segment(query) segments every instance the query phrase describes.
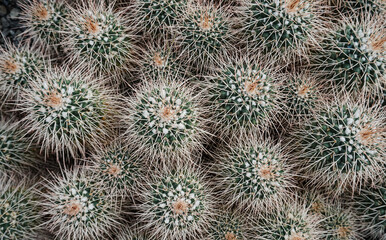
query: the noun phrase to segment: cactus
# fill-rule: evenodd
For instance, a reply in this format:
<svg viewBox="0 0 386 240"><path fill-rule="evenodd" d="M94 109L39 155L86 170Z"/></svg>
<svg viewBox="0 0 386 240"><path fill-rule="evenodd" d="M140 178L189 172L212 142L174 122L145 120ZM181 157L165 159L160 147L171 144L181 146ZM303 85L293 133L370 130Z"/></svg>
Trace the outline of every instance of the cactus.
<svg viewBox="0 0 386 240"><path fill-rule="evenodd" d="M242 38L247 40L249 51L254 50L262 51L267 54L277 55L278 59L283 63L291 63L301 57L307 60L310 53L310 48L317 46L321 32L325 32L324 21L321 14L325 14L327 10L320 1L298 0L247 0L238 10L239 19L236 23Z"/></svg>
<svg viewBox="0 0 386 240"><path fill-rule="evenodd" d="M343 14L348 17L358 13L363 14L369 14L373 16L377 14L384 14L386 9L386 3L382 0L335 0L331 3L336 6L337 6L339 12Z"/></svg>
<svg viewBox="0 0 386 240"><path fill-rule="evenodd" d="M191 152L202 148L202 142L206 134L204 129L205 121L201 114L204 110L201 104L200 94L194 94L192 90L180 83L176 83L176 77L171 74L165 74L160 80L156 78L150 78L146 80L142 87L137 90L135 96L131 99L127 111L124 115L124 121L128 128L126 134L137 150L139 154L147 153L150 158L165 161L172 161L180 159L187 160L186 156Z"/></svg>
<svg viewBox="0 0 386 240"><path fill-rule="evenodd" d="M119 193L124 196L128 193L128 190L132 190L137 184L141 171L140 163L138 159L132 156L131 152L128 148L124 147L120 141L114 141L108 146L104 148L98 150L93 154L91 158L92 166L92 170L95 174L95 178L106 186L114 193L115 192Z"/></svg>
<svg viewBox="0 0 386 240"><path fill-rule="evenodd" d="M331 103L322 104L312 118L307 121L301 129L292 134L296 141L293 147L298 149L297 153L299 166L303 175L312 178L311 182L320 187L326 187L331 190L337 195L350 188L354 191L364 182L371 181L381 176L384 165L383 155L385 157L385 117L378 106L368 107L360 101L355 102L345 99L342 100L338 99Z"/></svg>
<svg viewBox="0 0 386 240"><path fill-rule="evenodd" d="M113 75L115 74L119 76L126 70L130 63L133 54L133 47L132 42L133 38L127 25L126 20L122 12L114 12L111 4L106 7L104 3L91 2L88 4L83 4L83 8L74 9L69 13L67 25L66 37L63 45L69 47L70 62L75 62L79 64L84 64L90 68L95 69L101 73Z"/></svg>
<svg viewBox="0 0 386 240"><path fill-rule="evenodd" d="M218 216L212 224L212 226L209 232L209 240L243 240L250 239L249 233L246 227L246 222L235 214L231 214L226 212L223 212Z"/></svg>
<svg viewBox="0 0 386 240"><path fill-rule="evenodd" d="M37 231L39 227L40 221L39 211L36 200L36 197L34 193L33 188L26 185L24 180L20 183L17 184L14 178L8 178L2 177L0 180L0 239L18 240L19 239L37 239Z"/></svg>
<svg viewBox="0 0 386 240"><path fill-rule="evenodd" d="M188 168L173 170L165 170L158 174L154 175L141 193L141 200L142 204L138 205L140 222L145 223L144 228L150 232L150 236L159 239L191 239L189 237L202 238L203 233L207 231L210 223L213 219L213 207L214 201L204 181L203 177L196 172Z"/></svg>
<svg viewBox="0 0 386 240"><path fill-rule="evenodd" d="M26 46L22 46L16 47L7 42L5 48L0 48L1 55L0 56L0 94L6 100L12 98L20 99L20 92L29 87L29 82L35 78L37 73L44 70L45 64L45 58L43 54L36 47L30 48Z"/></svg>
<svg viewBox="0 0 386 240"><path fill-rule="evenodd" d="M163 0L159 1L145 0L135 0L133 6L133 15L134 17L133 21L137 24L139 29L145 32L145 34L150 34L153 36L162 33L166 32L177 23L181 13L185 11L187 6L188 2L187 0Z"/></svg>
<svg viewBox="0 0 386 240"><path fill-rule="evenodd" d="M252 60L246 58L222 64L209 80L208 92L211 106L213 107L214 117L221 135L232 133L237 136L257 130L265 130L276 117L282 106L280 102L281 95L278 89L277 77L273 70L264 65L264 61L260 59Z"/></svg>
<svg viewBox="0 0 386 240"><path fill-rule="evenodd" d="M206 67L208 63L215 62L219 56L224 55L232 46L230 42L232 38L232 34L230 30L230 19L227 15L224 9L212 5L204 6L193 5L188 8L185 15L179 24L178 29L178 39L182 46L182 51L190 63L195 63L200 70Z"/></svg>
<svg viewBox="0 0 386 240"><path fill-rule="evenodd" d="M118 240L148 240L149 238L143 234L139 233L139 232L137 229L133 230L127 227L126 227L122 229L117 233L117 235L115 239Z"/></svg>
<svg viewBox="0 0 386 240"><path fill-rule="evenodd" d="M107 187L97 182L93 178L80 168L76 168L72 171L66 169L61 176L55 176L50 180L46 180L46 184L47 191L41 193L43 200L43 214L47 219L43 225L60 239L77 239L81 240L92 239L99 239L105 235L109 234L113 227L118 227L120 218L119 214L120 206L115 197L109 193Z"/></svg>
<svg viewBox="0 0 386 240"><path fill-rule="evenodd" d="M101 85L102 79L93 79L92 73L76 69L71 70L66 67L60 68L48 68L46 72L40 74L35 81L30 83L30 88L24 95L24 101L20 104L26 114L23 120L27 123L34 138L42 143L42 148L47 154L50 151L66 155L76 156L77 152L84 153L86 146L91 145L104 139L109 133L108 123L111 123L112 117L114 110L116 104L111 91L106 87Z"/></svg>
<svg viewBox="0 0 386 240"><path fill-rule="evenodd" d="M381 82L385 75L385 71L386 57L385 59L386 43L385 32L382 28L384 21L380 18L375 18L372 20L365 20L361 21L357 20L349 21L349 19L343 20L331 35L322 42L323 49L314 61L317 70L323 74L323 78L326 78L346 91L353 93L358 93L363 92L367 95L377 96L381 92Z"/></svg>
<svg viewBox="0 0 386 240"><path fill-rule="evenodd" d="M290 168L286 165L287 159L282 149L279 145L273 144L271 140L260 140L257 138L251 137L250 139L240 143L234 144L228 147L220 153L214 166L214 171L217 175L216 184L220 189L222 196L228 203L228 205L235 205L239 210L256 212L256 211L269 208L274 204L289 195L289 189L292 185L292 176L290 172Z"/></svg>
<svg viewBox="0 0 386 240"><path fill-rule="evenodd" d="M363 190L360 195L356 196L355 201L355 205L361 220L365 223L364 225L366 230L371 233L375 237L379 237L376 239L382 239L382 240L386 238L386 183L381 183L377 185L377 186Z"/></svg>
<svg viewBox="0 0 386 240"><path fill-rule="evenodd" d="M37 160L34 155L30 149L30 143L24 137L24 131L22 131L19 125L0 119L0 176L9 172L20 173L27 167L33 165Z"/></svg>
<svg viewBox="0 0 386 240"><path fill-rule="evenodd" d="M60 44L63 39L62 33L64 29L64 23L67 17L67 10L63 0L33 0L26 4L27 3L21 4L23 10L23 14L21 18L27 30L22 34L27 35L31 38L36 40L45 45L51 47Z"/></svg>

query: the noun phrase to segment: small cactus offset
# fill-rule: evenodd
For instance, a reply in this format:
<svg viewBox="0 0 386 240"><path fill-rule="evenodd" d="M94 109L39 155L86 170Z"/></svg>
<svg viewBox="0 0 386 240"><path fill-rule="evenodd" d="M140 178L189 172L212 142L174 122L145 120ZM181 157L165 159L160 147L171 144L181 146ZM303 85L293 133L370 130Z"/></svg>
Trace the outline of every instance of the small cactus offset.
<svg viewBox="0 0 386 240"><path fill-rule="evenodd" d="M67 16L67 9L64 0L33 0L25 2L29 2L21 5L23 10L23 14L21 18L27 28L23 34L29 36L29 37L38 41L42 44L49 47L55 47L60 44L63 39L63 31L65 27L64 24L66 20Z"/></svg>
<svg viewBox="0 0 386 240"><path fill-rule="evenodd" d="M257 212L268 208L290 195L289 189L292 187L293 183L291 172L287 164L287 158L280 146L274 144L269 140L261 140L252 137L251 139L244 142L238 142L228 147L217 157L218 159L214 165L213 171L218 177L214 179L216 184L220 189L221 199L226 199L227 203L233 205L241 211L248 211Z"/></svg>
<svg viewBox="0 0 386 240"><path fill-rule="evenodd" d="M346 190L356 191L363 183L374 181L379 177L384 178L384 172L385 140L385 115L379 107L368 107L360 101L356 102L345 100L342 101L337 99L338 102L322 104L310 120L306 122L302 128L292 134L297 140L294 147L298 150L297 154L302 173L311 178L313 183L321 187L327 187L334 190L335 194L339 194Z"/></svg>
<svg viewBox="0 0 386 240"><path fill-rule="evenodd" d="M314 1L306 0L246 0L238 9L238 21L236 21L237 27L244 40L249 47L249 50L262 50L264 53L274 55L279 59L281 63L287 64L299 59L300 57L307 60L310 54L310 49L316 46L320 37L320 33L326 31L324 21L321 15L328 11L322 2L318 0Z"/></svg>
<svg viewBox="0 0 386 240"><path fill-rule="evenodd" d="M107 125L111 121L114 114L115 103L111 90L101 84L102 80L96 81L93 78L92 73L77 69L74 71L66 67L60 68L50 68L43 73L40 73L36 80L30 83L30 89L26 91L23 97L24 101L20 102L20 108L27 114L24 119L30 130L33 134L33 138L42 143L42 151L48 153L51 151L65 155L76 156L79 151L82 155L85 151L85 146L90 145L105 138L109 133L109 129Z"/></svg>
<svg viewBox="0 0 386 240"><path fill-rule="evenodd" d="M30 143L24 136L24 129L18 124L11 123L10 121L5 121L4 119L0 119L0 176L4 174L12 172L15 173L22 173L28 167L32 167L38 161L36 157L32 152L31 148Z"/></svg>
<svg viewBox="0 0 386 240"><path fill-rule="evenodd" d="M374 187L369 187L361 192L355 199L354 203L358 212L360 219L366 224L362 226L366 232L370 232L373 237L379 237L376 239L386 239L386 183L381 183Z"/></svg>
<svg viewBox="0 0 386 240"><path fill-rule="evenodd" d="M148 240L149 238L143 234L139 233L138 229L132 230L126 226L125 228L121 229L117 234L115 239L118 240Z"/></svg>
<svg viewBox="0 0 386 240"><path fill-rule="evenodd" d="M69 60L78 64L83 64L88 67L104 74L108 73L113 76L123 74L127 69L133 56L133 47L132 43L133 39L129 28L126 24L127 20L123 13L114 11L111 5L106 6L104 2L99 3L95 1L89 1L89 3L81 5L82 7L75 9L71 9L66 26L65 39L63 45L69 48Z"/></svg>
<svg viewBox="0 0 386 240"><path fill-rule="evenodd" d="M0 97L4 98L5 100L14 98L19 99L21 93L24 89L28 89L30 82L35 79L38 72L44 71L45 67L45 56L41 52L41 51L35 48L30 48L26 46L22 46L16 47L9 43L4 48L0 48Z"/></svg>
<svg viewBox="0 0 386 240"><path fill-rule="evenodd" d="M220 7L216 7L212 4L208 5L197 5L191 4L187 10L179 23L177 30L177 37L181 45L183 54L187 61L195 63L199 71L206 67L208 63L214 63L219 57L224 55L232 46L231 42L232 36L230 25L231 25L230 20L225 10Z"/></svg>
<svg viewBox="0 0 386 240"><path fill-rule="evenodd" d="M206 120L203 118L202 113L205 109L202 105L202 97L194 93L188 84L185 86L181 83L175 83L176 77L171 74L167 74L159 79L155 78L149 78L145 84L136 91L135 97L130 100L130 104L127 109L128 113L124 115L123 120L128 128L126 135L140 154L147 152L149 158L169 162L176 160L186 160L190 152L201 148L206 134L204 129Z"/></svg>
<svg viewBox="0 0 386 240"><path fill-rule="evenodd" d="M66 169L61 176L52 176L54 179L47 179L44 187L48 190L40 194L43 199L42 208L43 215L48 219L43 225L60 239L77 239L81 240L96 239L100 239L106 236L110 235L110 231L114 228L119 226L120 215L119 215L120 205L115 196L109 193L107 187L97 182L81 168L76 168L72 171Z"/></svg>
<svg viewBox="0 0 386 240"><path fill-rule="evenodd" d="M95 178L98 182L102 182L110 190L114 193L119 193L124 196L129 190L133 190L139 181L139 177L141 173L141 167L139 159L134 157L131 151L126 147L118 140L113 142L106 147L98 150L93 154L90 161L91 163L91 171L95 174Z"/></svg>
<svg viewBox="0 0 386 240"><path fill-rule="evenodd" d="M214 201L209 189L202 176L192 169L185 168L174 170L163 170L155 176L151 176L151 180L149 182L141 192L142 204L138 206L139 212L139 217L145 224L145 228L149 231L151 236L157 239L165 239L175 240L179 239L202 238L203 234L207 232L210 223L214 217Z"/></svg>
<svg viewBox="0 0 386 240"><path fill-rule="evenodd" d="M250 239L249 232L246 226L246 221L238 217L237 214L231 214L226 211L221 213L220 213L218 217L213 221L211 230L209 230L209 240L245 240Z"/></svg>
<svg viewBox="0 0 386 240"><path fill-rule="evenodd" d="M210 81L209 86L205 86L208 90L211 105L213 109L214 120L220 135L232 134L236 136L240 134L247 134L259 130L265 130L273 121L281 110L282 106L280 102L281 95L278 85L278 78L272 70L264 65L262 59L255 59L241 58L238 60L224 62L208 80Z"/></svg>
<svg viewBox="0 0 386 240"><path fill-rule="evenodd" d="M321 43L323 50L316 57L314 64L317 70L321 71L322 77L329 79L330 82L337 85L337 87L346 91L357 94L363 92L369 97L373 98L381 92L381 83L385 77L386 63L386 45L385 30L383 26L385 22L382 18L374 18L372 19L364 18L363 21L344 19L330 36Z"/></svg>
<svg viewBox="0 0 386 240"><path fill-rule="evenodd" d="M39 229L40 221L40 215L38 214L39 208L38 202L34 193L33 187L28 187L25 183L25 179L20 183L16 183L16 179L1 177L0 180L0 239L14 240L31 239L37 239L37 233Z"/></svg>

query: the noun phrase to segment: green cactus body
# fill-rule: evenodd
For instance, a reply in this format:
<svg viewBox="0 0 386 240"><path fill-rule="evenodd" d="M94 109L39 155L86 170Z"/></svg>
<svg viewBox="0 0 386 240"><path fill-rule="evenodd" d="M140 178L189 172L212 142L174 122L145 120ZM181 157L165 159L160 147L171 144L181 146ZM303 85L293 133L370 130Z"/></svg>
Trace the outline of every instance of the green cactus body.
<svg viewBox="0 0 386 240"><path fill-rule="evenodd" d="M17 126L8 122L1 120L0 123L0 174L8 172L18 172L22 170L27 166L32 166L36 160L33 156L29 149L30 148L30 144L27 140L23 138L23 132L19 130Z"/></svg>
<svg viewBox="0 0 386 240"><path fill-rule="evenodd" d="M115 197L107 193L107 188L93 180L78 169L73 172L66 172L62 179L58 177L53 181L47 183L48 188L48 192L42 193L45 200L44 205L44 213L48 219L44 224L48 229L60 238L75 239L94 239L99 238L110 231L113 226L117 224L119 207Z"/></svg>
<svg viewBox="0 0 386 240"><path fill-rule="evenodd" d="M381 80L385 75L385 68L386 60L385 55L386 51L385 43L385 39L381 31L377 33L375 25L367 22L361 25L346 23L341 26L329 40L323 41L324 51L321 58L318 62L318 68L327 74L333 83L337 84L347 90L352 92L365 91L375 95L380 88Z"/></svg>
<svg viewBox="0 0 386 240"><path fill-rule="evenodd" d="M267 70L255 65L249 65L245 62L241 63L227 65L213 77L213 84L210 88L211 101L214 108L220 125L236 131L249 130L254 128L259 129L265 128L269 123L275 111L280 110L280 104L278 104L278 92L275 80Z"/></svg>
<svg viewBox="0 0 386 240"><path fill-rule="evenodd" d="M361 218L359 218L365 222L367 226L366 230L370 231L374 237L378 237L381 239L386 236L386 184L380 184L373 188L365 189L360 195L355 198L356 209L357 209Z"/></svg>
<svg viewBox="0 0 386 240"><path fill-rule="evenodd" d="M324 8L318 5L318 1L300 0L277 0L273 1L269 0L250 0L246 5L241 7L240 12L241 16L240 20L241 30L244 38L248 39L248 44L266 53L273 53L290 58L284 61L292 60L293 55L297 56L306 57L308 46L316 41L316 29L322 27L322 22L318 16L318 11Z"/></svg>
<svg viewBox="0 0 386 240"><path fill-rule="evenodd" d="M71 59L79 63L84 63L87 58L90 68L96 68L96 70L102 73L112 73L117 74L122 72L128 65L132 55L132 51L131 36L124 20L122 13L115 13L109 8L104 8L102 5L97 8L86 8L80 11L75 11L71 13L70 20L67 27L66 38L66 44L70 45Z"/></svg>
<svg viewBox="0 0 386 240"><path fill-rule="evenodd" d="M163 0L159 1L147 0L136 0L135 5L136 16L141 24L140 28L142 28L148 32L155 34L159 33L166 30L176 24L179 18L180 14L186 11L187 1L185 0Z"/></svg>
<svg viewBox="0 0 386 240"><path fill-rule="evenodd" d="M253 211L267 207L280 200L283 195L287 193L287 189L290 185L291 179L289 172L285 168L285 159L278 146L271 146L270 144L261 142L257 140L246 144L243 144L232 147L226 152L220 155L220 159L218 164L216 164L216 171L219 178L219 185L224 188L222 192L230 204L236 204L239 208L244 210Z"/></svg>
<svg viewBox="0 0 386 240"><path fill-rule="evenodd" d="M149 238L143 234L139 233L138 229L132 230L126 226L125 228L121 230L117 233L116 240L148 240Z"/></svg>
<svg viewBox="0 0 386 240"><path fill-rule="evenodd" d="M186 87L172 83L156 83L155 85L145 86L138 91L137 95L133 101L127 121L130 128L127 133L138 145L139 150L149 151L150 156L157 158L169 158L168 160L173 160L175 155L186 154L190 151L200 147L203 133L202 124L199 96L194 94Z"/></svg>
<svg viewBox="0 0 386 240"><path fill-rule="evenodd" d="M334 206L330 206L324 214L325 218L322 222L321 225L324 230L326 230L327 235L325 239L328 240L343 240L358 239L357 226L354 224L352 216L346 211L344 211L339 207Z"/></svg>
<svg viewBox="0 0 386 240"><path fill-rule="evenodd" d="M21 91L24 89L28 89L30 81L35 78L38 73L44 69L44 60L43 55L36 51L24 48L18 49L12 46L8 46L8 49L3 52L0 57L0 88L1 94L7 98L11 95L16 97L18 99Z"/></svg>
<svg viewBox="0 0 386 240"><path fill-rule="evenodd" d="M131 153L127 148L123 147L121 143L113 143L113 144L104 149L101 150L94 154L92 158L94 165L96 176L104 183L113 191L118 191L118 193L127 193L127 190L131 190L136 184L140 175L140 167L138 159L133 157Z"/></svg>
<svg viewBox="0 0 386 240"><path fill-rule="evenodd" d="M109 119L108 115L113 111L114 105L111 101L112 98L108 95L106 90L100 88L96 82L90 81L91 75L85 75L78 71L69 73L69 70L57 69L52 69L43 74L31 85L31 89L25 94L25 102L28 107L24 110L28 114L25 118L32 128L31 130L36 130L38 135L37 138L42 141L46 151L51 150L58 152L68 152L73 156L77 150L84 151L81 147L86 140L89 145L96 139L107 135L108 130L105 126Z"/></svg>
<svg viewBox="0 0 386 240"><path fill-rule="evenodd" d="M208 221L212 219L211 206L211 201L209 195L201 177L192 172L186 170L182 170L159 175L151 184L144 193L145 203L140 206L141 212L141 219L152 229L148 229L159 238L170 239L185 239L190 236L199 237L208 226Z"/></svg>
<svg viewBox="0 0 386 240"><path fill-rule="evenodd" d="M378 116L376 109L367 109L359 104L355 105L343 102L340 105L323 107L304 127L304 129L296 134L300 139L300 145L303 150L299 153L302 159L306 159L303 163L304 170L314 177L314 182L319 185L324 186L337 187L337 194L346 187L350 187L354 190L361 181L365 181L376 177L382 165L384 153L382 130L383 118Z"/></svg>
<svg viewBox="0 0 386 240"><path fill-rule="evenodd" d="M36 38L43 43L51 47L51 46L60 44L63 37L61 33L64 29L64 22L67 16L67 11L64 2L60 0L33 0L30 4L26 5L22 5L24 13L23 19L27 28L25 34L29 34L32 38Z"/></svg>
<svg viewBox="0 0 386 240"><path fill-rule="evenodd" d="M212 228L209 232L209 239L214 240L242 240L247 239L245 230L243 228L243 224L240 219L236 217L226 213L222 213L212 224Z"/></svg>
<svg viewBox="0 0 386 240"><path fill-rule="evenodd" d="M213 7L197 7L188 12L183 22L182 22L179 30L180 40L187 58L190 59L199 65L198 67L204 67L208 62L212 62L218 56L230 47L230 26L229 21L221 10Z"/></svg>
<svg viewBox="0 0 386 240"><path fill-rule="evenodd" d="M352 16L352 14L362 13L369 14L372 16L377 14L381 14L385 12L386 7L386 3L382 0L348 0L344 1L338 1L338 10L342 13L348 16Z"/></svg>
<svg viewBox="0 0 386 240"><path fill-rule="evenodd" d="M31 239L36 236L36 231L39 224L39 218L38 209L35 202L34 203L35 198L31 190L22 186L14 187L8 185L0 190L0 239L7 239L11 240L24 239Z"/></svg>

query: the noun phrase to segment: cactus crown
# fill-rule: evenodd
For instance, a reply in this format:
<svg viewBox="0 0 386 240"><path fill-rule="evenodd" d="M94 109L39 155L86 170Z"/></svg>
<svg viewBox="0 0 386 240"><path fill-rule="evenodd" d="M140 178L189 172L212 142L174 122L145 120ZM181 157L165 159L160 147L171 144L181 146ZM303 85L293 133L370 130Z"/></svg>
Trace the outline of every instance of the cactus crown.
<svg viewBox="0 0 386 240"><path fill-rule="evenodd" d="M74 10L71 14L66 39L75 56L74 60L81 62L88 58L93 67L97 66L98 70L102 72L121 71L127 64L131 56L131 36L127 33L129 32L124 23L124 19L122 13L114 13L111 8L107 8L91 6L78 11Z"/></svg>
<svg viewBox="0 0 386 240"><path fill-rule="evenodd" d="M229 214L223 213L222 215L216 218L212 225L212 229L210 229L209 233L210 239L215 240L241 240L246 239L245 233L242 228L242 225L241 220Z"/></svg>
<svg viewBox="0 0 386 240"><path fill-rule="evenodd" d="M35 235L39 221L38 209L34 201L35 197L30 189L20 185L16 187L10 185L9 181L5 186L1 186L0 195L0 238L14 240L19 239L23 239L27 237L32 237Z"/></svg>
<svg viewBox="0 0 386 240"><path fill-rule="evenodd" d="M378 30L374 23L366 21L364 24L348 23L344 23L335 33L331 39L325 41L324 49L327 49L321 60L320 68L333 73L332 80L337 84L341 84L349 91L368 90L379 89L381 80L385 73L385 68L386 60L385 56L386 50L386 40L384 30Z"/></svg>
<svg viewBox="0 0 386 240"><path fill-rule="evenodd" d="M9 45L7 50L4 50L0 57L0 90L5 93L4 96L12 95L16 95L16 97L19 97L20 91L29 87L29 82L36 77L35 75L44 68L44 60L42 55L37 51L32 50L25 48L17 48Z"/></svg>
<svg viewBox="0 0 386 240"><path fill-rule="evenodd" d="M33 0L30 5L21 5L25 13L23 17L26 24L31 29L25 34L31 34L31 37L36 38L40 41L46 44L50 45L55 44L53 45L59 44L62 37L61 32L64 28L64 21L67 15L67 11L64 3L60 0Z"/></svg>

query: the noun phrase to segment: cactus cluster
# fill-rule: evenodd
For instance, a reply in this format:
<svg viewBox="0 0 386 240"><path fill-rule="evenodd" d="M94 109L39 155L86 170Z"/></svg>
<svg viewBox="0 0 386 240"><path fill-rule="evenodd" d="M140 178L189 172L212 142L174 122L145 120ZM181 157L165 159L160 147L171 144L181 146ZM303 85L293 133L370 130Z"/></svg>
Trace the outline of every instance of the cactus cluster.
<svg viewBox="0 0 386 240"><path fill-rule="evenodd" d="M386 185L386 125L385 116L386 69L385 7L384 0L121 0L7 0L0 4L1 25L4 35L19 35L18 43L8 39L0 39L0 240L41 240L45 239L72 240L329 240L386 240ZM18 30L7 25L19 22Z"/></svg>

